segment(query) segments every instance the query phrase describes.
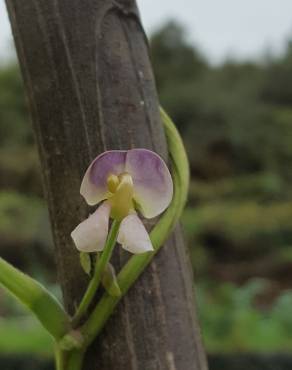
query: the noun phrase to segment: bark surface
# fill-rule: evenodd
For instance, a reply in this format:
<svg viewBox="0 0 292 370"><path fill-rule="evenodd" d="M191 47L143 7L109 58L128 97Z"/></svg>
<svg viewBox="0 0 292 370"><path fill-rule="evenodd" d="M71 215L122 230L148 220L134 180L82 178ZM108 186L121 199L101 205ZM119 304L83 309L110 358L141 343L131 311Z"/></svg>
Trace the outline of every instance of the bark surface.
<svg viewBox="0 0 292 370"><path fill-rule="evenodd" d="M54 237L57 268L67 310L72 314L88 282L80 267L78 254L70 238L71 230L88 215L89 210L79 193L80 183L86 168L94 157L105 150L141 147L152 149L167 159L166 143L159 115L157 95L146 42L135 1L83 0L6 0L33 121L42 167L45 191L49 207ZM176 230L151 265L120 304L101 335L91 347L85 361L84 370L205 370L207 366L199 332L194 301L191 270L180 230ZM113 262L118 270L128 256L118 247Z"/></svg>

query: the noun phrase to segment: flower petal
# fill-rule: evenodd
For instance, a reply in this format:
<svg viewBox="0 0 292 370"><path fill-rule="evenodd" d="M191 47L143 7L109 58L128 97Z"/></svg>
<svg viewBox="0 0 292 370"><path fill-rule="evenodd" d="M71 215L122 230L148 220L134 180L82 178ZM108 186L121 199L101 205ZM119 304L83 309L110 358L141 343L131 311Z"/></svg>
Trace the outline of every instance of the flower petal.
<svg viewBox="0 0 292 370"><path fill-rule="evenodd" d="M87 170L82 181L80 191L81 194L89 205L94 205L98 203L107 197L107 179L110 174L120 175L125 169L126 151L113 150L105 152L96 157L90 165Z"/></svg>
<svg viewBox="0 0 292 370"><path fill-rule="evenodd" d="M153 247L147 231L144 226L142 222L136 214L131 214L124 218L121 224L117 240L122 246L126 250L130 252L135 254L139 254L151 251L153 251Z"/></svg>
<svg viewBox="0 0 292 370"><path fill-rule="evenodd" d="M165 163L160 156L150 150L142 149L135 149L127 151L126 164L126 170L132 177L134 185L134 198L140 207L141 213L147 218L151 218L156 216L164 211L170 203L173 195L173 182L169 171Z"/></svg>
<svg viewBox="0 0 292 370"><path fill-rule="evenodd" d="M108 233L108 228L110 212L110 206L108 202L104 202L97 210L84 221L82 222L72 231L71 236L78 250L85 252L90 252L99 251L103 250L106 240Z"/></svg>

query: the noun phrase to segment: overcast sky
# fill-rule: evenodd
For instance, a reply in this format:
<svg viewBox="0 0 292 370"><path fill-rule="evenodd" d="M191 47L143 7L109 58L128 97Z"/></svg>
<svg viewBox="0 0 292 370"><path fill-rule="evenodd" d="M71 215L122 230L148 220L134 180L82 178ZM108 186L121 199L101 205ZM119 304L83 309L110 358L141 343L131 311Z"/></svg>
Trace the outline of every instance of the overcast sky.
<svg viewBox="0 0 292 370"><path fill-rule="evenodd" d="M231 55L238 58L257 58L267 50L277 53L283 49L288 37L292 35L292 0L166 0L138 0L144 26L149 33L170 18L180 21L187 29L190 41L198 45L207 57L214 62L219 62ZM4 58L9 47L10 29L4 4L4 0L0 0L0 58Z"/></svg>

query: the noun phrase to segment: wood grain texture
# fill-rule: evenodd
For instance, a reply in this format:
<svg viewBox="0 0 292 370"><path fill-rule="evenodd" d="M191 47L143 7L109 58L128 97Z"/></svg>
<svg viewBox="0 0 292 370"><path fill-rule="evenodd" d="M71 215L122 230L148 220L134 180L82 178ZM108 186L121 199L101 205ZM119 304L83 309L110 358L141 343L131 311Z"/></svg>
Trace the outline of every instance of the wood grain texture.
<svg viewBox="0 0 292 370"><path fill-rule="evenodd" d="M128 149L134 147L142 147L154 150L167 160L166 142L159 116L157 96L145 37L134 1L82 0L7 0L7 5L28 98L43 170L44 185L50 212L54 237L57 268L67 310L72 314L88 282L79 265L78 255L70 238L70 232L90 211L79 194L80 183L85 170L95 156L107 149ZM194 301L191 270L180 230L178 228L147 270L119 305L102 334L91 347L86 358L84 370L205 370L207 366L199 332ZM129 256L118 247L113 258L117 270Z"/></svg>

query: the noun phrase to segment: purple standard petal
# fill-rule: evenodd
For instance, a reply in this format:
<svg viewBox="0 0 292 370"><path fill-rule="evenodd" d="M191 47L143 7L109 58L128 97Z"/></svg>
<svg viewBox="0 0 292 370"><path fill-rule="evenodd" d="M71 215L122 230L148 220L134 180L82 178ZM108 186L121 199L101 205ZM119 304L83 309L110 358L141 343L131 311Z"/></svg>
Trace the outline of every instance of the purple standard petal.
<svg viewBox="0 0 292 370"><path fill-rule="evenodd" d="M108 233L108 228L110 212L110 206L108 202L104 202L97 210L84 221L82 222L72 231L71 236L78 250L85 252L92 252L99 251L103 250L106 240Z"/></svg>
<svg viewBox="0 0 292 370"><path fill-rule="evenodd" d="M150 239L148 233L143 224L136 214L131 214L124 218L120 226L119 232L117 240L122 246L126 250L130 252L135 254L139 254L151 251L153 251L153 247Z"/></svg>
<svg viewBox="0 0 292 370"><path fill-rule="evenodd" d="M110 174L120 175L125 169L126 151L112 150L114 151L108 151L101 154L95 158L88 168L85 174L81 185L80 192L81 194L89 205L94 205L98 203L107 197L107 179Z"/></svg>
<svg viewBox="0 0 292 370"><path fill-rule="evenodd" d="M165 163L160 156L150 150L142 149L134 149L127 152L126 165L126 171L132 176L134 187L134 198L140 207L141 213L147 218L151 218L156 216L163 212L167 208L171 201L173 194L173 182L169 171Z"/></svg>

